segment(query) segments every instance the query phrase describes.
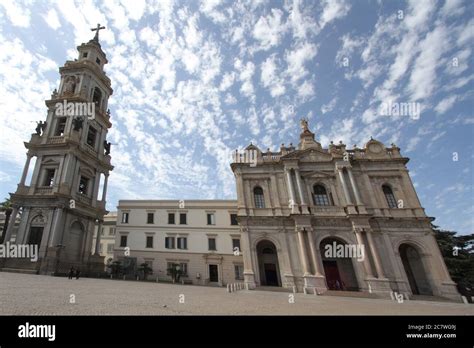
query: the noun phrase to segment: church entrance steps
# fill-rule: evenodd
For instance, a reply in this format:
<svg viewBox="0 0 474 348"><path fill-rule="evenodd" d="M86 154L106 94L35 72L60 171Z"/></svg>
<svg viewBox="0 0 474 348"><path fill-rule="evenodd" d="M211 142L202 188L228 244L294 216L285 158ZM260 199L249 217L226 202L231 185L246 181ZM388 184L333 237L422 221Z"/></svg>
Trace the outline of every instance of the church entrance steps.
<svg viewBox="0 0 474 348"><path fill-rule="evenodd" d="M35 269L23 269L7 268L4 268L0 269L1 272L20 273L25 274L38 274L38 271Z"/></svg>
<svg viewBox="0 0 474 348"><path fill-rule="evenodd" d="M323 296L331 296L346 297L367 298L380 298L380 295L379 295L372 293L356 291L344 291L332 290L328 290L322 294L320 295Z"/></svg>

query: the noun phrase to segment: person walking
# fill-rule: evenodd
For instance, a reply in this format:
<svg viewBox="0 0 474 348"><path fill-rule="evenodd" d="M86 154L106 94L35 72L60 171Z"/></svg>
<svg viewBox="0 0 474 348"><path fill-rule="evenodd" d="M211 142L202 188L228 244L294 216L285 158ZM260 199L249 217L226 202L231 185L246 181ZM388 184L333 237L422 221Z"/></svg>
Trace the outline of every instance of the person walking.
<svg viewBox="0 0 474 348"><path fill-rule="evenodd" d="M71 267L68 273L68 278L71 279L72 279L75 272L74 268L72 267Z"/></svg>
<svg viewBox="0 0 474 348"><path fill-rule="evenodd" d="M79 279L81 271L78 269L77 268L75 275L76 275L76 279Z"/></svg>

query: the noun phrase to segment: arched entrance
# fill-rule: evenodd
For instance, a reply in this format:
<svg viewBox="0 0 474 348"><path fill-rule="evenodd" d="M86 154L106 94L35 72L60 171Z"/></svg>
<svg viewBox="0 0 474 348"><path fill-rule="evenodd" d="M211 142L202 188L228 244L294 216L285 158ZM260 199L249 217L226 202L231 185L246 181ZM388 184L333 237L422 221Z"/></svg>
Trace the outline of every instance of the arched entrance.
<svg viewBox="0 0 474 348"><path fill-rule="evenodd" d="M27 243L31 245L37 245L39 249L41 244L42 238L45 222L45 218L41 215L38 215L33 218L31 222L30 227L28 238L28 242Z"/></svg>
<svg viewBox="0 0 474 348"><path fill-rule="evenodd" d="M359 287L353 265L353 259L349 257L346 252L339 252L342 250L346 250L345 246L348 245L344 241L330 237L322 240L320 244L320 248L322 260L327 286L329 290L359 291Z"/></svg>
<svg viewBox="0 0 474 348"><path fill-rule="evenodd" d="M267 286L281 286L280 271L278 261L277 251L275 245L271 242L267 240L262 240L257 245L257 255L259 271L260 279L260 285Z"/></svg>
<svg viewBox="0 0 474 348"><path fill-rule="evenodd" d="M431 287L427 278L425 270L419 253L416 248L415 248L409 244L401 244L399 248L399 252L405 272L406 273L411 290L414 295L432 295Z"/></svg>

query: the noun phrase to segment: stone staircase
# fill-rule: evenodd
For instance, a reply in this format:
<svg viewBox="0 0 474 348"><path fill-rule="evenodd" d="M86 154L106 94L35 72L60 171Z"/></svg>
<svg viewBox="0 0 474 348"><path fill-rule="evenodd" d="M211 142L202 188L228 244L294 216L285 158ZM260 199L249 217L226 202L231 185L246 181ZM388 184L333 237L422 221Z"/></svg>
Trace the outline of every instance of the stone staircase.
<svg viewBox="0 0 474 348"><path fill-rule="evenodd" d="M29 259L23 259L17 258L19 259L7 259L3 261L0 265L0 271L5 272L10 272L28 274L39 274L39 268L40 263L36 262L33 262Z"/></svg>
<svg viewBox="0 0 474 348"><path fill-rule="evenodd" d="M321 294L321 296L330 296L343 297L364 298L370 298L374 299L377 298L381 298L379 297L381 296L374 293L355 291L351 291L335 290L327 290L327 291Z"/></svg>

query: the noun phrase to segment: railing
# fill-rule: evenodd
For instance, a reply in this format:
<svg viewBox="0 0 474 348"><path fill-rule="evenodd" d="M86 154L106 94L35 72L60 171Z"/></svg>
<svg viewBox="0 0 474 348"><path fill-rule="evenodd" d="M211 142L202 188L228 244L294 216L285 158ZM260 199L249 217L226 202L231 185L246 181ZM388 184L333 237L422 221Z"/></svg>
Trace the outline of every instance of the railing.
<svg viewBox="0 0 474 348"><path fill-rule="evenodd" d="M76 196L78 200L79 201L86 204L91 204L91 198L85 195L81 194L77 194L77 196Z"/></svg>
<svg viewBox="0 0 474 348"><path fill-rule="evenodd" d="M53 137L49 137L48 142L50 144L57 144L64 143L65 141L65 137L63 136L51 136Z"/></svg>
<svg viewBox="0 0 474 348"><path fill-rule="evenodd" d="M341 216L345 215L344 209L342 207L334 206L312 206L310 208L313 215L325 215L323 216L330 215L341 215Z"/></svg>
<svg viewBox="0 0 474 348"><path fill-rule="evenodd" d="M50 186L46 187L37 187L35 191L36 195L37 194L47 195L52 194L53 190L53 187L49 187Z"/></svg>
<svg viewBox="0 0 474 348"><path fill-rule="evenodd" d="M89 144L85 143L84 146L84 148L86 151L87 152L94 156L98 155L97 154L97 151L91 146Z"/></svg>

